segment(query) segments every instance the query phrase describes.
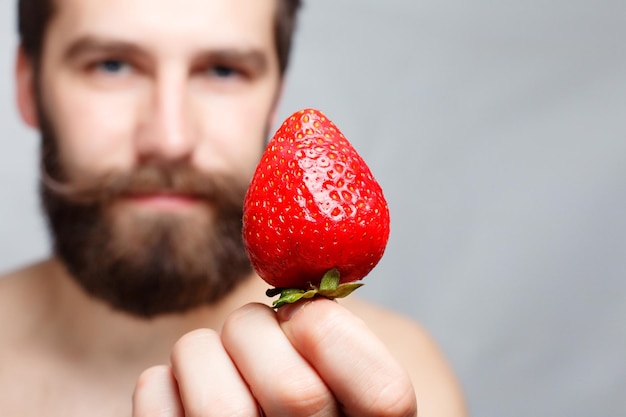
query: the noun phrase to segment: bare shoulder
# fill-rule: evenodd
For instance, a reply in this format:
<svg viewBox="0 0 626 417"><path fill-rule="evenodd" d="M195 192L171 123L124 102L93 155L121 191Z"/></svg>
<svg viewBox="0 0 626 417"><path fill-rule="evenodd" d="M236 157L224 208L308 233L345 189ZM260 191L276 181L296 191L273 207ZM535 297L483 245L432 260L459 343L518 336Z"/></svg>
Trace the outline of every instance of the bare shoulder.
<svg viewBox="0 0 626 417"><path fill-rule="evenodd" d="M372 331L386 344L388 348L405 367L409 372L415 388L421 416L427 417L434 415L441 417L458 417L467 416L465 401L458 380L437 344L424 328L418 323L407 317L353 296L342 300L342 304L365 322Z"/></svg>
<svg viewBox="0 0 626 417"><path fill-rule="evenodd" d="M31 281L40 275L40 271L43 267L45 263L37 263L7 272L0 275L0 300L7 300L7 301L15 296L17 292L25 291ZM3 302L0 306L4 304Z"/></svg>
<svg viewBox="0 0 626 417"><path fill-rule="evenodd" d="M0 326L3 330L0 334L0 348L7 345L9 341L28 331L33 321L34 316L38 314L45 306L43 302L45 293L48 289L48 285L40 285L47 280L41 279L48 267L46 263L42 262L0 275Z"/></svg>
<svg viewBox="0 0 626 417"><path fill-rule="evenodd" d="M30 267L22 269L8 272L0 276L0 322L7 318L8 313L14 310L15 306L20 302L20 294L24 292L25 282L30 274Z"/></svg>

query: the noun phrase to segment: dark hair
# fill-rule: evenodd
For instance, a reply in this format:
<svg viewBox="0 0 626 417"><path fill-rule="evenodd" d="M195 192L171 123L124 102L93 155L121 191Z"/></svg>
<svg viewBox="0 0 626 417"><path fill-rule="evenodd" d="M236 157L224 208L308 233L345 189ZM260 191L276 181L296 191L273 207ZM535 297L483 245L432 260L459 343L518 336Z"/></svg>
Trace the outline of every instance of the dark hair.
<svg viewBox="0 0 626 417"><path fill-rule="evenodd" d="M45 32L48 24L54 13L54 0L18 0L18 28L21 46L27 55L38 68L40 62ZM278 0L274 26L276 48L281 76L285 73L289 60L293 35L295 30L297 13L301 6L302 0Z"/></svg>

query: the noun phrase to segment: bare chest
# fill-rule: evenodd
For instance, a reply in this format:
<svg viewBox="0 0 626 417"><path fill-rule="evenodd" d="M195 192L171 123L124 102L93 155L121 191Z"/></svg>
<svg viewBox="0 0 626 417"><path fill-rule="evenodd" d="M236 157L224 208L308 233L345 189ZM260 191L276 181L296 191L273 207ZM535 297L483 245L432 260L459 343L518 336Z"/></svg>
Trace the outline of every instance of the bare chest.
<svg viewBox="0 0 626 417"><path fill-rule="evenodd" d="M113 381L106 374L101 378L87 370L76 369L36 357L26 357L17 353L0 352L0 416L7 417L17 416L21 417L40 416L58 417L89 416L98 417L111 416L131 416L131 399L133 386L132 382Z"/></svg>

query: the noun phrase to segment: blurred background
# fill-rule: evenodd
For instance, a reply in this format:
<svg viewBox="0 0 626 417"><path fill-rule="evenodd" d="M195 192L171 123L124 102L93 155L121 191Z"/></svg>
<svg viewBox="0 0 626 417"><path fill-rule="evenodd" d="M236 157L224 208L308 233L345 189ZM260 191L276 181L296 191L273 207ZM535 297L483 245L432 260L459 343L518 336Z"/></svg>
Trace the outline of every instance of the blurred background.
<svg viewBox="0 0 626 417"><path fill-rule="evenodd" d="M287 88L277 123L300 107L317 107L326 113L354 144L383 186L391 209L392 231L386 254L358 294L419 320L438 341L462 382L473 417L558 416L626 416L626 75L626 3L622 0L529 0L525 1L395 0L308 0L302 14ZM47 255L48 242L36 195L38 135L22 126L15 108L12 72L16 46L14 0L0 3L0 189L0 271L5 272Z"/></svg>

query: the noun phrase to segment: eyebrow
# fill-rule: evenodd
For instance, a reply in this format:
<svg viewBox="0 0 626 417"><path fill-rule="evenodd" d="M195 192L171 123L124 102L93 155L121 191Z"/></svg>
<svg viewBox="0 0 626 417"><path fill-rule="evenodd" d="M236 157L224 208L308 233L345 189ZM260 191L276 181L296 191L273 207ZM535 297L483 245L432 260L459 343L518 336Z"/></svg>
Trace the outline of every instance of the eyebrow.
<svg viewBox="0 0 626 417"><path fill-rule="evenodd" d="M85 36L77 39L68 46L63 55L66 60L71 61L84 54L93 52L119 54L132 54L147 55L144 51L136 45L129 42L117 40L112 40L94 36Z"/></svg>
<svg viewBox="0 0 626 417"><path fill-rule="evenodd" d="M70 61L74 60L81 56L88 53L106 53L114 55L129 55L143 57L149 56L145 49L132 42L122 40L112 39L90 35L78 38L70 44L63 55L66 61ZM195 55L193 61L195 63L209 64L214 62L223 64L242 65L257 73L263 73L268 69L269 65L268 58L260 49L252 48L236 48L225 47L221 48L209 49L202 50Z"/></svg>
<svg viewBox="0 0 626 417"><path fill-rule="evenodd" d="M224 48L204 51L197 55L195 61L203 63L216 63L225 64L242 65L254 72L259 74L263 73L267 70L269 65L267 57L264 53L257 49L244 49Z"/></svg>

